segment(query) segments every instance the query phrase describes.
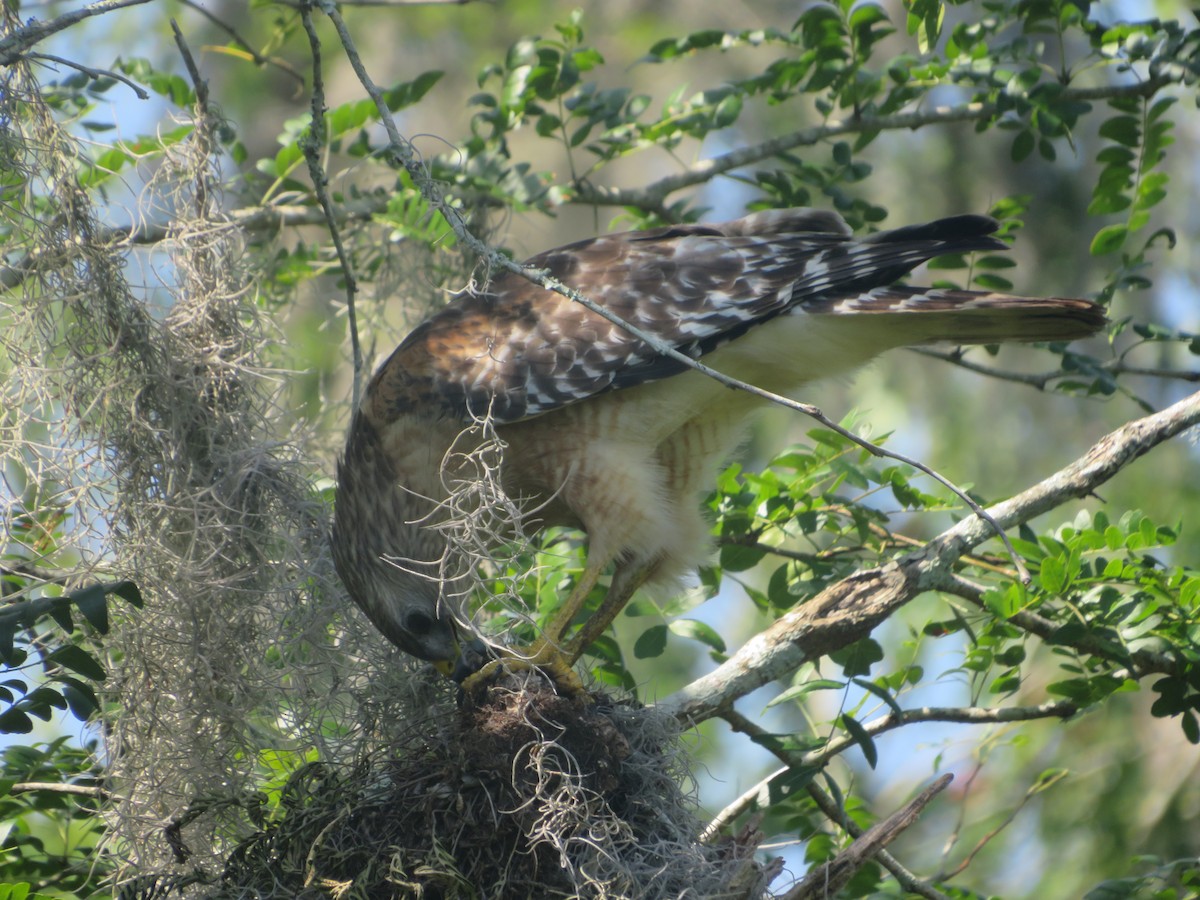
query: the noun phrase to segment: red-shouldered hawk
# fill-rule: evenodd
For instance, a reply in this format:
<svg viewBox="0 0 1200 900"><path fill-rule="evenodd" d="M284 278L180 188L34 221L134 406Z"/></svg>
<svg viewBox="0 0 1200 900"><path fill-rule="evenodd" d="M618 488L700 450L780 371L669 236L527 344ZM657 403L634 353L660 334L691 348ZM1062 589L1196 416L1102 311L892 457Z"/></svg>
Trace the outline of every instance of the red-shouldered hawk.
<svg viewBox="0 0 1200 900"><path fill-rule="evenodd" d="M546 648L561 648L558 665L571 665L643 582L669 583L697 565L709 553L708 527L699 509L720 465L742 440L748 419L765 402L690 370L577 303L509 272L483 290L464 292L414 330L375 373L352 420L338 478L333 547L337 568L351 596L390 641L449 673L459 652L452 615L441 600L438 564L446 555L445 539L428 518L446 494L440 469L449 449L473 417L490 414L505 446L500 479L508 494L537 506L539 524L578 527L588 535L587 565L579 583L550 628L536 658L547 661ZM595 238L541 253L528 261L627 321L719 371L777 393L791 393L813 380L851 372L886 349L937 342L1065 341L1090 335L1106 324L1100 307L1082 299L1030 299L995 293L893 286L912 269L936 255L1005 248L990 217L965 215L855 238L838 214L807 209L764 211L724 224L681 225ZM566 636L589 591L608 565L616 564L606 601L571 639Z"/></svg>

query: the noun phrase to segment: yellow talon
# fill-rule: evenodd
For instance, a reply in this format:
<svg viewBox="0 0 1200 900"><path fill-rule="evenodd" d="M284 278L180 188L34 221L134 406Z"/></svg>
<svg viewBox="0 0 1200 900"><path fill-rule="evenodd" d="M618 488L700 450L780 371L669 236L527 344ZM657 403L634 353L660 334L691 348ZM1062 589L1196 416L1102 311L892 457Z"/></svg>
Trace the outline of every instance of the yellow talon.
<svg viewBox="0 0 1200 900"><path fill-rule="evenodd" d="M561 695L573 697L586 697L586 691L581 680L562 651L545 638L536 642L526 653L505 648L500 650L501 656L490 661L462 681L462 689L469 694L475 693L499 672L517 672L537 670L545 674Z"/></svg>

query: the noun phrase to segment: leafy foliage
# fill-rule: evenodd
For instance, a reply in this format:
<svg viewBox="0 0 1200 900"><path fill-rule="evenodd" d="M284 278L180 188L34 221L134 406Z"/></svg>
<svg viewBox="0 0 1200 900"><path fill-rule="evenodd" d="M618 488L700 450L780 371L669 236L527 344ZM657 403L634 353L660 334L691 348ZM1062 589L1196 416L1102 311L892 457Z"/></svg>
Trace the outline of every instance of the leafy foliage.
<svg viewBox="0 0 1200 900"><path fill-rule="evenodd" d="M49 743L7 746L0 754L0 821L3 831L3 850L0 854L0 897L24 898L93 896L113 867L111 862L95 852L104 830L98 814L103 797L103 771L93 756L94 748L72 747L65 736ZM80 789L76 794L54 790L57 786Z"/></svg>
<svg viewBox="0 0 1200 900"><path fill-rule="evenodd" d="M0 701L8 706L0 713L0 732L24 734L33 730L31 716L48 722L55 709L68 710L81 722L86 722L100 709L94 688L88 682L100 683L106 679L105 669L95 653L86 648L72 614L73 609L80 613L94 635L106 635L109 630L108 597L115 595L137 608L144 604L140 592L132 582L122 581L114 584L90 586L64 595L39 597L11 602L0 609L0 658L9 677L0 682ZM6 595L26 593L32 585L17 567L3 577ZM34 686L15 674L35 669L40 677ZM58 627L59 635L48 634L44 627L52 622Z"/></svg>

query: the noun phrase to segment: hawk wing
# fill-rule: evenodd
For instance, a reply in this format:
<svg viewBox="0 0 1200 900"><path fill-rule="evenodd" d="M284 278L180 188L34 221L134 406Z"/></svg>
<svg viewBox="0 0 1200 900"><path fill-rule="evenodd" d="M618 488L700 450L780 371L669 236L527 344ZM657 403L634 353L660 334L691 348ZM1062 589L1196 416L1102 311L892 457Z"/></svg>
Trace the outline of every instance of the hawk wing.
<svg viewBox="0 0 1200 900"><path fill-rule="evenodd" d="M991 217L965 215L854 239L840 216L823 210L768 210L725 224L676 226L607 236L575 243L534 256L526 264L549 273L619 317L696 359L780 314L797 307L830 313L841 302L891 284L922 262L938 255L1007 247L991 235L998 225ZM416 410L466 421L489 410L497 423L512 423L606 392L664 378L681 372L685 365L661 355L617 325L565 297L543 289L516 274L505 273L482 292L465 292L414 330L375 374L365 398L376 424ZM914 292L907 292L904 311L912 310Z"/></svg>

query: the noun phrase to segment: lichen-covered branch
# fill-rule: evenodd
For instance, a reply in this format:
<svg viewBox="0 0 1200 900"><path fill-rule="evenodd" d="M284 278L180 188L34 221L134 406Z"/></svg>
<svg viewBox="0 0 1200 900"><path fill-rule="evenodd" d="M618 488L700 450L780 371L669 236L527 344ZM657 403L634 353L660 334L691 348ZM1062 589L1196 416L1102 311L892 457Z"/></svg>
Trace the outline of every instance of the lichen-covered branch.
<svg viewBox="0 0 1200 900"><path fill-rule="evenodd" d="M32 47L43 40L87 18L108 13L123 8L146 3L150 0L101 0L84 8L70 12L49 20L30 19L24 26L16 29L0 40L0 66L10 65L20 59Z"/></svg>
<svg viewBox="0 0 1200 900"><path fill-rule="evenodd" d="M974 515L954 525L920 549L885 565L855 573L788 613L754 637L713 672L706 674L659 703L685 723L696 723L720 714L745 694L791 672L804 663L844 647L868 635L874 627L920 593L941 588L954 562L991 535L991 525ZM1004 528L1014 527L1069 501L1087 495L1152 448L1200 422L1200 391L1160 412L1128 423L1105 436L1080 458L1015 497L988 508L992 518Z"/></svg>

